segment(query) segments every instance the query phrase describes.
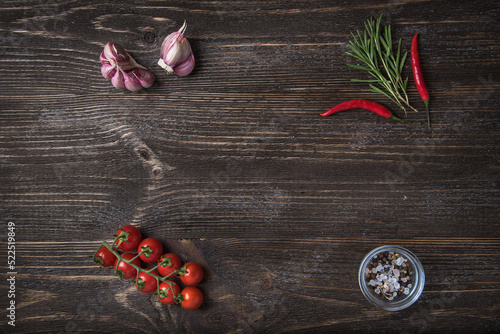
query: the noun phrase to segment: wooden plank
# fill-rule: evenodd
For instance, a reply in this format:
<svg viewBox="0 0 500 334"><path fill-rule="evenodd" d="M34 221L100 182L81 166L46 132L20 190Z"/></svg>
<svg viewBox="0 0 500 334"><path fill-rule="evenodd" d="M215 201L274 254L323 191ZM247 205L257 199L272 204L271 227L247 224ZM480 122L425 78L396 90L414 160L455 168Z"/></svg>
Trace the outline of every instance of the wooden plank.
<svg viewBox="0 0 500 334"><path fill-rule="evenodd" d="M475 324L463 328L488 327L498 310L497 298L499 294L497 274L499 247L498 239L458 238L382 239L360 238L356 240L342 238L280 239L270 238L229 238L194 240L162 240L169 250L176 251L184 260L193 259L203 265L207 277L200 287L206 292L207 300L200 311L187 313L174 306L165 306L159 303L154 296L141 294L128 282L118 280L107 267L97 272L86 255L99 246L96 242L62 243L63 247L44 242L29 244L30 250L19 254L21 261L27 256L37 258L37 266L20 267L19 282L31 288L23 289L19 299L29 300L19 305L19 312L22 316L28 307L37 307L36 315L24 320L25 325L49 330L55 327L77 326L79 330L97 330L101 328L137 331L145 328L155 331L247 331L274 330L287 332L297 330L344 328L354 330L392 330L395 323L404 330L424 329L453 330L463 319ZM388 243L403 244L416 252L425 267L427 280L425 291L417 305L398 313L390 313L374 309L357 290L357 265L372 247ZM485 312L478 318L476 298L486 295L491 298L481 300ZM67 257L66 247L72 248L76 255ZM321 322L307 322L303 319L322 319ZM96 292L88 293L89 286L93 286ZM82 281L88 288L79 288ZM443 318L451 323L441 323Z"/></svg>

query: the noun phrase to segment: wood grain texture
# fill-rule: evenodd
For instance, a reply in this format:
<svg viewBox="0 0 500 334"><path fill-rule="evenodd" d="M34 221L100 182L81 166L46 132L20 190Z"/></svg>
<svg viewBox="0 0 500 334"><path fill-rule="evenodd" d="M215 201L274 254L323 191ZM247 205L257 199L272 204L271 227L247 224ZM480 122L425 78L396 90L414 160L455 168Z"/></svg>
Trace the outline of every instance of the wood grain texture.
<svg viewBox="0 0 500 334"><path fill-rule="evenodd" d="M3 252L0 292L0 309L7 308L7 221L16 223L16 328L7 325L4 313L0 317L1 328L14 333L54 332L196 333L423 332L496 332L500 330L500 232L500 150L498 2L492 1L100 1L13 0L0 3L0 247ZM404 111L350 79L364 76L345 64L353 61L345 54L351 31L361 30L367 17L381 15L408 51L412 36L418 31L422 67L431 95L432 128L391 122L359 109L322 119L319 114L337 103L354 97L378 100L402 117ZM160 304L155 297L139 294L131 284L114 277L110 269L98 269L90 259L96 248L123 224L134 224L147 236L158 237L168 249L203 265L207 277L201 285L206 300L201 309L193 312ZM405 246L420 258L426 271L425 291L417 303L404 311L388 313L370 306L359 290L356 271L366 252L385 243ZM157 77L152 88L135 93L118 91L100 75L99 54L107 41L118 42ZM183 78L169 76L156 65L162 40L185 20L188 24L187 34L198 62L192 75ZM412 104L424 110L411 78L408 91ZM425 113L408 112L408 118L426 123Z"/></svg>

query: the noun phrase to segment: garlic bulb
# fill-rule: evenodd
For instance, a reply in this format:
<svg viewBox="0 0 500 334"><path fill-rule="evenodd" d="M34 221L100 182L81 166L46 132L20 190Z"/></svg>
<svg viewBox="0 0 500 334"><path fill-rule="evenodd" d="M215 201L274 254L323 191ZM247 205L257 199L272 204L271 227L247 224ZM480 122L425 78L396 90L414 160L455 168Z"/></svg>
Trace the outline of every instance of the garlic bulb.
<svg viewBox="0 0 500 334"><path fill-rule="evenodd" d="M173 73L180 76L185 76L191 73L194 68L195 60L189 41L185 38L184 33L187 27L186 23L185 21L181 28L176 32L172 33L166 37L161 46L161 53L158 65L164 69L170 74Z"/></svg>
<svg viewBox="0 0 500 334"><path fill-rule="evenodd" d="M101 72L104 78L111 81L114 87L118 89L126 89L132 91L137 91L143 88L148 88L152 86L155 80L154 75L144 67L138 64L126 51L123 47L116 43L108 41L100 55L100 61L102 65Z"/></svg>

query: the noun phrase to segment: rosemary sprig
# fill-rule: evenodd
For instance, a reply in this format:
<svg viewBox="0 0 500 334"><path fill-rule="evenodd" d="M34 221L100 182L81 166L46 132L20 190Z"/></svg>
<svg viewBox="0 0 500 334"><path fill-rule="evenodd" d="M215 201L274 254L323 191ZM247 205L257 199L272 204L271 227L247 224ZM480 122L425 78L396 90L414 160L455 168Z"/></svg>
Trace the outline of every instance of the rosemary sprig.
<svg viewBox="0 0 500 334"><path fill-rule="evenodd" d="M345 52L349 55L363 62L366 65L346 64L349 66L361 70L367 71L375 79L351 79L355 82L360 82L369 83L370 91L373 92L383 94L394 102L406 112L405 105L415 111L419 111L410 105L406 91L408 78L402 79L402 72L407 55L406 52L401 55L401 39L398 41L396 54L394 51L390 25L381 27L382 14L377 20L370 19L365 22L365 30L362 34L357 30L357 35L351 32L353 39L348 45L352 52Z"/></svg>

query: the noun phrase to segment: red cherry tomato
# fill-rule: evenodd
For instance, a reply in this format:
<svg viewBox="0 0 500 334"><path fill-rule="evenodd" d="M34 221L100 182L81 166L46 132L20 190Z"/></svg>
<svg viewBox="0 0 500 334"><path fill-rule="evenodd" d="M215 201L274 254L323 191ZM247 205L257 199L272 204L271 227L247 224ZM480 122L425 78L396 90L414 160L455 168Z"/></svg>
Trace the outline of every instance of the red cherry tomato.
<svg viewBox="0 0 500 334"><path fill-rule="evenodd" d="M96 253L93 258L95 263L96 263L101 267L112 267L116 260L116 256L106 247L102 246Z"/></svg>
<svg viewBox="0 0 500 334"><path fill-rule="evenodd" d="M149 274L149 273L141 271L138 275L137 274L138 278L134 283L138 290L143 293L152 293L156 291L158 287L158 280L154 277ZM157 271L152 269L151 273L154 274L158 276L159 275Z"/></svg>
<svg viewBox="0 0 500 334"><path fill-rule="evenodd" d="M154 238L147 238L142 240L138 246L137 251L138 253L145 252L139 256L141 260L147 263L152 263L158 261L163 252L163 247L160 241Z"/></svg>
<svg viewBox="0 0 500 334"><path fill-rule="evenodd" d="M172 289L170 284L166 282L162 282L159 287L159 291L157 296L160 302L167 305L173 304L175 301L174 294L176 298L178 296L180 292L180 288L178 284L172 283ZM172 292L173 289L173 294Z"/></svg>
<svg viewBox="0 0 500 334"><path fill-rule="evenodd" d="M167 253L160 257L158 261L159 266L157 269L160 275L164 277L166 277L172 273L172 272L181 268L182 263L180 259L176 254L171 253ZM170 259L170 265L166 264L164 265L159 265L161 264L164 259Z"/></svg>
<svg viewBox="0 0 500 334"><path fill-rule="evenodd" d="M183 301L180 303L182 307L188 310L194 310L198 308L202 305L203 301L203 294L200 289L196 287L188 286L182 290L181 294L183 297Z"/></svg>
<svg viewBox="0 0 500 334"><path fill-rule="evenodd" d="M198 264L193 262L187 262L184 267L186 271L186 273L180 277L182 282L186 285L191 286L192 286L196 285L202 281L204 275L202 267Z"/></svg>
<svg viewBox="0 0 500 334"><path fill-rule="evenodd" d="M138 246L142 239L141 232L135 227L131 225L127 225L122 227L115 233L115 237L121 236L116 242L116 244L119 244L119 248L124 251L131 251L136 250Z"/></svg>
<svg viewBox="0 0 500 334"><path fill-rule="evenodd" d="M137 274L137 270L133 267L127 263L123 261L119 261L119 259L117 258L114 265L115 273L118 276L122 279L131 279L135 278ZM121 255L124 259L130 260L135 257L135 255L131 253L125 253ZM131 262L139 267L141 267L141 263L139 258L137 258Z"/></svg>

